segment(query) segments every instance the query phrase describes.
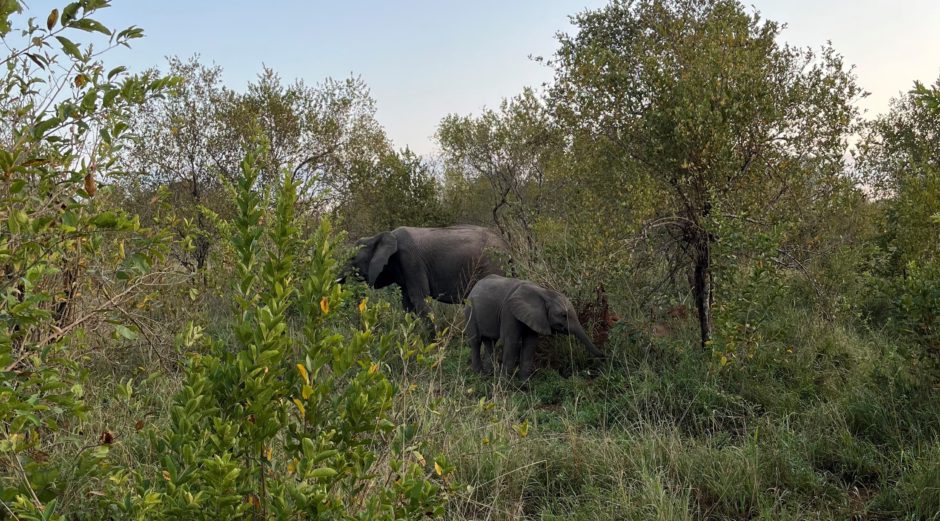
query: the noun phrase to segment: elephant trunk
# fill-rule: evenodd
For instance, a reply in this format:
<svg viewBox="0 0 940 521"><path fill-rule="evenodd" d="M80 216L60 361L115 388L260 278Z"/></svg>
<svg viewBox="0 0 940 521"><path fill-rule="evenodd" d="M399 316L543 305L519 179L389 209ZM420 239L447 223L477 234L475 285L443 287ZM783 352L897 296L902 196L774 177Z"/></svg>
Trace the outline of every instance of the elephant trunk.
<svg viewBox="0 0 940 521"><path fill-rule="evenodd" d="M606 358L606 355L595 346L584 330L580 325L576 325L571 328L570 333L578 339L587 350L592 357L597 358Z"/></svg>

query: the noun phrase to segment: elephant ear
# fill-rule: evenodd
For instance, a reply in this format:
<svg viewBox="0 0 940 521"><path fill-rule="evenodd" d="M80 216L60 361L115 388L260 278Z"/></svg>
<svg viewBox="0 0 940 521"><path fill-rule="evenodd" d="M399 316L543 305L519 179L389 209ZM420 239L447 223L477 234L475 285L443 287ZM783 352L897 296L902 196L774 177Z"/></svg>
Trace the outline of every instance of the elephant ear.
<svg viewBox="0 0 940 521"><path fill-rule="evenodd" d="M513 292L507 300L507 304L513 316L538 334L543 335L547 335L551 334L551 328L549 323L545 298L539 290L530 284L522 284L517 290Z"/></svg>
<svg viewBox="0 0 940 521"><path fill-rule="evenodd" d="M370 285L374 285L387 264L389 259L398 249L397 239L392 233L385 232L380 235L369 264L368 273L368 280Z"/></svg>

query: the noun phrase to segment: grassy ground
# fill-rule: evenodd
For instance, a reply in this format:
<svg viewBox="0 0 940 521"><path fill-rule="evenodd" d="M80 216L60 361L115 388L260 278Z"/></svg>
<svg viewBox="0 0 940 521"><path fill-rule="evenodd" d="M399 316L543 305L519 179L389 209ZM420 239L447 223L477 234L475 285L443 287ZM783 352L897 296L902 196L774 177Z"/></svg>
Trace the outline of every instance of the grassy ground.
<svg viewBox="0 0 940 521"><path fill-rule="evenodd" d="M796 310L782 311L766 328L771 339L751 357L722 368L697 346L693 324L674 323L666 336L653 336L627 319L615 328L605 349L612 354L610 363L593 367L575 343L561 337L541 345L537 375L523 389L504 379L478 376L469 371L469 354L455 322L441 346L435 367L389 365L399 389L397 419L415 423L424 457L443 454L455 470L448 478L452 486L446 517L453 520L739 519L940 519L940 392L904 346L879 334L817 319ZM110 457L121 464L158 470L144 435L147 427L167 421L169 402L180 382L179 373L158 372L161 376L142 380L160 360L147 349L108 352L88 361L94 384L87 387L90 415L81 427L89 440L108 431L116 438ZM92 496L104 483L85 483L73 492ZM209 334L224 335L224 325L219 317L209 320ZM131 400L123 382L136 376ZM80 447L62 446L60 458Z"/></svg>
<svg viewBox="0 0 940 521"><path fill-rule="evenodd" d="M546 347L556 354L542 358L542 369L526 389L517 389L510 381L474 376L468 369L469 350L454 338L439 371L404 383L419 385L413 393L429 404L420 420L432 446L455 464L459 492L450 502L450 519L940 519L940 394L923 376L911 372L912 361L887 339L793 312L768 326L784 332L752 358L718 370L718 364L695 347L694 331L679 330L666 337L652 337L624 326L616 330L608 346L614 362L599 370L580 358L577 347L560 338ZM573 365L574 375L561 377Z"/></svg>

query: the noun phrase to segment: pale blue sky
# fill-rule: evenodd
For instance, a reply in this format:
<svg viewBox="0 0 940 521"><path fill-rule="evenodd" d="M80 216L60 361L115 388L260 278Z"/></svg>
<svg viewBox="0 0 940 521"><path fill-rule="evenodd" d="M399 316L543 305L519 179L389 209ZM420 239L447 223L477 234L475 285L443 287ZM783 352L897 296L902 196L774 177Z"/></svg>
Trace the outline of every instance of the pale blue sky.
<svg viewBox="0 0 940 521"><path fill-rule="evenodd" d="M572 30L567 15L606 5L606 0L375 0L319 1L283 0L115 0L100 18L110 25L140 25L148 35L130 51L112 55L110 59L134 65L135 70L165 63L164 56L200 54L204 62L222 65L226 84L240 91L260 70L263 63L275 69L287 80L299 77L312 84L328 76L362 75L378 104L378 118L398 147L409 146L418 153L432 153L435 148L432 137L438 122L446 113L475 113L521 91L525 85L536 86L551 78L551 70L528 59L529 54L549 56L556 47L555 32ZM940 0L753 0L745 4L755 6L765 17L788 23L782 39L795 44L817 46L829 40L857 70L860 84L873 94L861 104L870 114L885 111L889 98L910 87L915 79L932 82L940 73ZM26 0L34 15L43 18L51 7L64 5L65 1Z"/></svg>

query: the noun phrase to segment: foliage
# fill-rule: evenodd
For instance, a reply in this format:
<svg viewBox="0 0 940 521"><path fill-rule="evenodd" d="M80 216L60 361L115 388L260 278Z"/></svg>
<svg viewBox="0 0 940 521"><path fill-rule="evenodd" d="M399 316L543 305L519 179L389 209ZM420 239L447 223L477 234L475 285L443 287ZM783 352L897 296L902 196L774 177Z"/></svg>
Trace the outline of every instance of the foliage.
<svg viewBox="0 0 940 521"><path fill-rule="evenodd" d="M138 221L110 205L110 189L103 184L120 175L115 158L133 132L127 123L130 108L161 93L174 80L150 75L127 75L124 67L106 68L98 55L116 46L125 45L142 35L140 28L110 29L95 19L107 1L83 0L51 11L43 21L14 19L9 15L19 11L19 2L4 2L0 12L0 31L9 53L2 61L5 72L0 82L0 168L3 180L0 189L0 428L0 465L9 470L0 479L0 497L5 513L20 519L61 519L81 482L96 474L108 450L109 441L78 448L68 464L47 459L57 437L81 420L86 410L79 362L84 333L114 337L112 342L136 338L139 332L127 310L142 302L161 274L151 271L152 262L162 255L164 235L141 229ZM25 27L13 32L13 24Z"/></svg>
<svg viewBox="0 0 940 521"><path fill-rule="evenodd" d="M940 232L940 216L937 212L940 204L940 117L922 95L908 94L893 100L890 111L869 123L859 151L858 160L860 174L877 196L888 200L887 218L884 242L890 245L896 273L909 261L928 262L940 258L940 247L935 239Z"/></svg>
<svg viewBox="0 0 940 521"><path fill-rule="evenodd" d="M399 153L389 152L382 154L376 162L361 163L358 168L363 170L354 175L359 179L344 206L338 210L344 228L353 238L372 235L401 226L445 226L453 224L451 210L444 206L441 196L441 187L427 162L406 148Z"/></svg>
<svg viewBox="0 0 940 521"><path fill-rule="evenodd" d="M502 103L499 112L487 109L479 117L451 115L444 118L440 124L437 135L447 159L454 167L459 168L470 178L484 179L489 185L488 195L491 219L515 247L527 252L526 257L536 257L532 226L541 214L542 191L546 167L551 155L559 146L559 135L553 131L550 120L541 102L530 89L526 89L520 96Z"/></svg>
<svg viewBox="0 0 940 521"><path fill-rule="evenodd" d="M395 149L376 119L376 104L363 80L286 81L267 67L241 91L224 86L221 69L172 57L164 79L156 70L134 76L100 62L101 52L142 35L138 28L117 32L97 22L105 0L83 0L31 20L19 15L26 3L0 0L0 35L8 48L0 98L0 519L418 519L931 519L937 511L940 326L937 123L940 84L919 84L864 126L851 164L846 161L847 138L859 129L855 77L829 45L816 52L784 44L782 27L733 0L620 0L575 16L576 33L560 36L559 49L547 62L556 78L478 114L445 116L438 130L442 161ZM465 222L494 226L510 240L520 274L578 297L603 325L609 364L588 367L565 337L540 343L535 377L525 387L469 373L458 308L442 306L434 320L444 331L428 345L390 291L335 283L337 267L350 248L343 240L406 224L434 226ZM694 301L707 321L687 316Z"/></svg>
<svg viewBox="0 0 940 521"><path fill-rule="evenodd" d="M141 477L136 491L112 506L123 516L145 519L290 518L299 514L316 519L390 519L419 518L440 512L439 487L399 438L408 426L394 424L388 417L395 391L382 368L381 359L413 342L410 330L402 336L376 331L376 311L363 300L358 305L358 325L332 318L350 304L350 294L335 282L337 269L329 227L325 222L310 241L300 241L294 215L297 187L288 170L279 182L272 215L265 210L264 198L254 190L260 175L250 156L243 161L238 179L234 244L237 256L235 346L213 341L211 353L193 359L181 392L175 397L169 429L153 433L153 451L160 456L161 475ZM287 310L293 301L300 305L299 333L289 324ZM374 482L377 464L387 464L396 477L381 483ZM309 265L298 266L299 252L310 247Z"/></svg>
<svg viewBox="0 0 940 521"><path fill-rule="evenodd" d="M558 117L581 132L615 143L617 152L643 174L637 180L651 183L661 202L654 222L674 229L673 238L682 255L676 257L689 266L692 291L698 312L703 346L711 339L711 302L723 297L711 295L714 257L711 250L722 237L717 235L716 218L729 217L744 219L760 214L768 227L781 217L779 207L796 195L810 198L815 187L823 186L843 174L843 154L858 111L851 103L861 93L838 54L827 46L818 55L777 43L781 25L749 14L736 1L718 0L703 2L667 1L614 2L602 9L583 13L575 18L579 31L575 37L563 36L554 63L557 76L550 95Z"/></svg>
<svg viewBox="0 0 940 521"><path fill-rule="evenodd" d="M933 351L934 356L940 355L940 319L937 312L940 308L940 263L936 262L921 265L913 261L907 265L905 276L898 279L895 284L889 287L896 300L894 312L894 320L901 331L914 337L927 349Z"/></svg>
<svg viewBox="0 0 940 521"><path fill-rule="evenodd" d="M125 182L125 195L147 224L159 219L179 237L182 248L173 255L191 270L203 272L219 242L218 220L233 216L223 183L236 177L240 159L258 138L268 144L257 160L261 181L271 185L285 168L291 168L293 180L299 183L299 219L308 221L328 212L355 237L403 225L441 225L451 223L441 203L438 184L428 164L407 149L396 154L375 117L375 103L361 79L327 80L312 87L299 80L287 84L275 71L265 68L243 93L223 86L221 67L202 65L196 57L187 60L169 59L169 72L185 80L172 97L152 101L134 112L133 124L143 135L124 157L123 167L135 174ZM169 212L154 206L154 197L167 198L172 204Z"/></svg>
<svg viewBox="0 0 940 521"><path fill-rule="evenodd" d="M929 88L918 83L912 92L892 101L891 111L869 123L857 157L860 174L879 198L884 211L878 242L888 259L877 273L888 279L877 286L884 299L892 303L889 320L904 334L911 336L936 356L940 331L935 318L940 305L940 244L936 239L940 231L940 133L938 112L933 102L939 83Z"/></svg>

